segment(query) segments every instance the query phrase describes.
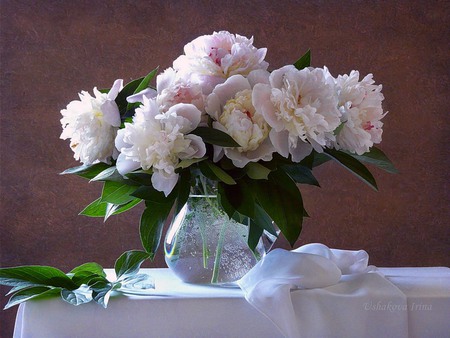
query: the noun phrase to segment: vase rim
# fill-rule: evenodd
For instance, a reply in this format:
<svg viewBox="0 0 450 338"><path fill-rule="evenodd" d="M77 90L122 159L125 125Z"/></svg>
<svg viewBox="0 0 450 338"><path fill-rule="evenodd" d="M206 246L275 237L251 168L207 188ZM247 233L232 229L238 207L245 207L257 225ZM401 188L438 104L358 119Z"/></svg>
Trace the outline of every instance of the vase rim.
<svg viewBox="0 0 450 338"><path fill-rule="evenodd" d="M200 194L190 194L189 197L200 198L217 198L217 195L208 195L202 194L204 195Z"/></svg>

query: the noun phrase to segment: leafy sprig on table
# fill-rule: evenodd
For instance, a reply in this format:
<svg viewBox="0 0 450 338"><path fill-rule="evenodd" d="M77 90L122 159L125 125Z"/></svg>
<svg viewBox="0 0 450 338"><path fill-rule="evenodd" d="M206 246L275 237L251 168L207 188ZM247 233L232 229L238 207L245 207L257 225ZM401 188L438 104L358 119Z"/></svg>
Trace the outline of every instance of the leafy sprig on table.
<svg viewBox="0 0 450 338"><path fill-rule="evenodd" d="M88 303L93 301L106 308L112 292L133 284L146 282L150 284L148 275L142 274L138 274L139 269L143 261L149 258L149 254L145 252L136 250L132 250L124 253L116 260L115 265L116 281L110 281L106 278L106 274L102 266L92 262L83 264L66 273L56 268L48 266L22 266L7 268L0 268L0 284L12 287L12 289L6 294L11 296L4 309L9 308L31 299L39 299L59 296L65 301L73 305L78 305Z"/></svg>

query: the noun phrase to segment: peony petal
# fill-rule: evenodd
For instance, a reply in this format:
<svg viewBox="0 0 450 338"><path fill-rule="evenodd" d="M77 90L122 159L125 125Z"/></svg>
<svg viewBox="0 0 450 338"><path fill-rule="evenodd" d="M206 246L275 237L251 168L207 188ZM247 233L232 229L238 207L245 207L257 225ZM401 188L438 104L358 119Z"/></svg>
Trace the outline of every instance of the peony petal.
<svg viewBox="0 0 450 338"><path fill-rule="evenodd" d="M221 106L223 107L229 99L234 98L235 94L240 91L247 89L251 89L249 81L241 75L234 75L229 78L222 84L216 86L213 91L219 98Z"/></svg>
<svg viewBox="0 0 450 338"><path fill-rule="evenodd" d="M103 119L109 124L114 127L120 127L121 123L120 113L117 105L114 101L106 100L101 106L101 110L103 113Z"/></svg>
<svg viewBox="0 0 450 338"><path fill-rule="evenodd" d="M278 132L282 131L284 129L284 125L282 121L277 118L276 113L276 109L272 103L271 98L271 89L269 85L261 84L256 84L253 89L252 96L252 102L255 109L263 115L266 122L273 128Z"/></svg>
<svg viewBox="0 0 450 338"><path fill-rule="evenodd" d="M288 157L289 153L289 132L287 131L277 132L273 129L272 129L269 134L270 139L273 145L279 154L286 158Z"/></svg>
<svg viewBox="0 0 450 338"><path fill-rule="evenodd" d="M158 75L156 80L158 93L160 93L165 89L169 87L174 82L176 77L176 73L174 69L172 68L167 68L162 74Z"/></svg>
<svg viewBox="0 0 450 338"><path fill-rule="evenodd" d="M269 80L270 74L268 71L261 69L260 69L250 72L247 78L251 86L253 87L258 83L269 84Z"/></svg>
<svg viewBox="0 0 450 338"><path fill-rule="evenodd" d="M210 115L215 121L219 120L219 116L221 113L220 100L217 94L213 93L212 93L207 97L206 101L205 110L209 116Z"/></svg>
<svg viewBox="0 0 450 338"><path fill-rule="evenodd" d="M125 157L127 156L122 153L117 157L116 167L118 171L121 175L124 175L135 170L140 168L140 163L127 158Z"/></svg>
<svg viewBox="0 0 450 338"><path fill-rule="evenodd" d="M108 100L115 100L118 95L118 94L123 88L123 80L121 79L117 79L109 91L107 95Z"/></svg>
<svg viewBox="0 0 450 338"><path fill-rule="evenodd" d="M151 177L151 181L154 188L159 191L162 191L165 195L167 197L173 189L177 183L179 175L175 173L170 175L165 175L161 172L159 171L155 171Z"/></svg>
<svg viewBox="0 0 450 338"><path fill-rule="evenodd" d="M156 97L157 93L154 89L150 88L146 88L140 92L129 96L127 98L127 102L131 103L144 102L144 97L148 99L150 99Z"/></svg>
<svg viewBox="0 0 450 338"><path fill-rule="evenodd" d="M206 146L201 137L191 134L185 136L186 139L190 139L192 141L191 142L190 146L195 149L196 149L196 153L192 156L189 158L200 158L206 155ZM181 152L180 155L180 159L186 159L181 157Z"/></svg>
<svg viewBox="0 0 450 338"><path fill-rule="evenodd" d="M303 142L299 140L299 142L297 142L297 146L296 148L290 147L290 152L292 156L292 161L297 163L304 159L305 158L311 153L312 149L312 147L309 143Z"/></svg>
<svg viewBox="0 0 450 338"><path fill-rule="evenodd" d="M167 115L176 114L176 116L180 116L184 118L183 121L183 125L180 126L180 132L186 134L192 131L200 124L201 118L202 113L194 105L190 104L179 103L171 107L166 114Z"/></svg>
<svg viewBox="0 0 450 338"><path fill-rule="evenodd" d="M298 72L298 70L292 65L287 65L271 72L269 79L270 83L273 88L282 88L283 84L283 78L287 72Z"/></svg>

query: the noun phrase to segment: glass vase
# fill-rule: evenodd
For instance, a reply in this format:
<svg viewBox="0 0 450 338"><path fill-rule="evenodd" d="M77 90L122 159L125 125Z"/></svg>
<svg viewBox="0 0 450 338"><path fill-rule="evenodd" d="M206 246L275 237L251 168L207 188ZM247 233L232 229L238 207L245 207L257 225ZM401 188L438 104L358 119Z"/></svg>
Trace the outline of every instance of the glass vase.
<svg viewBox="0 0 450 338"><path fill-rule="evenodd" d="M196 187L191 189L191 193L186 203L179 213L174 217L165 237L165 259L168 266L180 279L187 283L206 284L222 284L231 283L238 280L252 268L266 252L261 239L254 252L247 246L248 232L248 226L229 218L220 206L216 193L216 187L214 183L201 176Z"/></svg>

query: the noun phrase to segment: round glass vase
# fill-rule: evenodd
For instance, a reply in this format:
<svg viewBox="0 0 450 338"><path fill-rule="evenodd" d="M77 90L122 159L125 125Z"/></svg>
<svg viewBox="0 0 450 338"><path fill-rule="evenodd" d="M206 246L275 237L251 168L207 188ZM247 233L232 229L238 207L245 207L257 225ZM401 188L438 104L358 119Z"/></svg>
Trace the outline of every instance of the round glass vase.
<svg viewBox="0 0 450 338"><path fill-rule="evenodd" d="M166 263L173 273L186 283L207 284L223 284L235 282L248 272L262 257L266 253L261 239L254 252L247 246L248 232L248 226L229 218L219 205L214 183L203 178L198 186L193 188L187 202L178 214L174 217L166 235L164 245Z"/></svg>

